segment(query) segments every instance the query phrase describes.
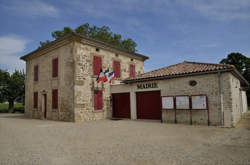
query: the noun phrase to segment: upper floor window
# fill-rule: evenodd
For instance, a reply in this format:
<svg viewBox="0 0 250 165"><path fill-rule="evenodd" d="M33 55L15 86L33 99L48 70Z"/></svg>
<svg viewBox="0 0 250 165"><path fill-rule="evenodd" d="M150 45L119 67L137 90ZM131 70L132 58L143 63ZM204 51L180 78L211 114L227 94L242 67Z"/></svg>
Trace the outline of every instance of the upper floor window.
<svg viewBox="0 0 250 165"><path fill-rule="evenodd" d="M113 66L113 68L114 74L116 78L120 78L120 62L118 61L114 61Z"/></svg>
<svg viewBox="0 0 250 165"><path fill-rule="evenodd" d="M95 90L94 93L94 110L101 110L103 106L103 102L102 91L100 90Z"/></svg>
<svg viewBox="0 0 250 165"><path fill-rule="evenodd" d="M38 108L38 92L34 92L33 102L33 106L34 108Z"/></svg>
<svg viewBox="0 0 250 165"><path fill-rule="evenodd" d="M93 71L94 75L99 75L100 71L102 67L102 58L97 56L94 56L93 59Z"/></svg>
<svg viewBox="0 0 250 165"><path fill-rule="evenodd" d="M130 65L130 77L135 77L135 65L131 64Z"/></svg>
<svg viewBox="0 0 250 165"><path fill-rule="evenodd" d="M37 65L35 66L34 67L34 81L38 81L38 65Z"/></svg>
<svg viewBox="0 0 250 165"><path fill-rule="evenodd" d="M52 77L58 77L58 58L56 58L52 60Z"/></svg>
<svg viewBox="0 0 250 165"><path fill-rule="evenodd" d="M58 89L53 89L52 92L52 109L57 109L58 107Z"/></svg>

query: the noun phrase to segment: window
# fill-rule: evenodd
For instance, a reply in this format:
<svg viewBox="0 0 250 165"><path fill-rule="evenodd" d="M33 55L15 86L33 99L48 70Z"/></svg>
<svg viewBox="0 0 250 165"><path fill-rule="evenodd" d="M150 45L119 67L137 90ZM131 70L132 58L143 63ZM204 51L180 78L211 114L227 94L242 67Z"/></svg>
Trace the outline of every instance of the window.
<svg viewBox="0 0 250 165"><path fill-rule="evenodd" d="M115 77L116 78L120 78L120 62L118 61L114 61L113 65L113 69Z"/></svg>
<svg viewBox="0 0 250 165"><path fill-rule="evenodd" d="M34 104L34 108L38 108L38 92L34 92L34 96L33 99L34 103L32 104Z"/></svg>
<svg viewBox="0 0 250 165"><path fill-rule="evenodd" d="M35 66L34 67L34 81L38 81L38 65L37 65Z"/></svg>
<svg viewBox="0 0 250 165"><path fill-rule="evenodd" d="M135 65L131 64L130 65L130 77L135 77Z"/></svg>
<svg viewBox="0 0 250 165"><path fill-rule="evenodd" d="M57 109L58 107L58 90L57 89L53 89L52 92L52 109Z"/></svg>
<svg viewBox="0 0 250 165"><path fill-rule="evenodd" d="M100 90L95 90L94 93L94 109L97 110L101 110L103 106L103 104L102 91Z"/></svg>
<svg viewBox="0 0 250 165"><path fill-rule="evenodd" d="M58 58L56 58L52 60L52 77L58 77Z"/></svg>
<svg viewBox="0 0 250 165"><path fill-rule="evenodd" d="M93 71L94 75L99 75L100 70L102 67L102 58L97 56L94 56L93 59Z"/></svg>

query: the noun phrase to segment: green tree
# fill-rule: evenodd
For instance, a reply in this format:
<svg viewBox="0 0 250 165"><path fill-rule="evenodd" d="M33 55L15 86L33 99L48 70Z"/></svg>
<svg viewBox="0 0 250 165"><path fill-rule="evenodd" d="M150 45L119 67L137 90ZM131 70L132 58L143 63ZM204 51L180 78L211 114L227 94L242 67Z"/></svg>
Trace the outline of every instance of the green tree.
<svg viewBox="0 0 250 165"><path fill-rule="evenodd" d="M87 23L86 23L82 25L81 25L74 29L72 29L69 27L64 27L64 29L62 30L57 30L53 32L52 31L52 36L54 39L58 39L62 38L67 35L73 32L74 32L83 36L101 41L127 50L131 52L136 52L136 46L137 46L136 42L129 38L125 39L122 39L122 36L119 34L113 33L108 26L96 27L98 26L91 26ZM42 47L46 45L51 42L48 40L45 42L40 42L40 47Z"/></svg>
<svg viewBox="0 0 250 165"><path fill-rule="evenodd" d="M222 59L220 62L222 64L230 64L235 66L237 70L241 73L246 80L250 83L250 58L249 58L245 56L240 53L236 52L234 52L229 54L228 54L227 58ZM247 92L248 102L250 102L250 91L248 90Z"/></svg>
<svg viewBox="0 0 250 165"><path fill-rule="evenodd" d="M19 98L22 97L24 97L25 87L25 75L23 71L17 71L17 70L12 74L10 74L6 71L1 70L0 73L0 78L1 86L0 90L1 98L4 98L4 100L7 100L9 104L8 110L10 111L8 112L13 112L14 108L14 101Z"/></svg>

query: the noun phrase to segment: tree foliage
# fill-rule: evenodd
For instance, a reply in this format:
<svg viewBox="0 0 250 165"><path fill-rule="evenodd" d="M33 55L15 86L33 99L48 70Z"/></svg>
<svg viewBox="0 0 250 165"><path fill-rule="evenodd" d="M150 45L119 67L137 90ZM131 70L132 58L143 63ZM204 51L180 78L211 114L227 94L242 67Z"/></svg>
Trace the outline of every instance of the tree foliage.
<svg viewBox="0 0 250 165"><path fill-rule="evenodd" d="M113 33L108 26L96 27L98 26L91 26L87 23L86 23L82 25L81 25L74 29L72 29L69 27L64 27L64 29L62 30L57 30L53 32L52 31L52 36L54 39L58 39L62 38L67 35L73 32L74 32L83 36L97 40L125 49L131 52L135 52L137 51L136 48L137 45L135 41L134 42L131 38L123 39L122 40L122 36L119 34ZM46 40L48 41L42 42L40 42L40 47L42 47L48 44L50 41Z"/></svg>
<svg viewBox="0 0 250 165"><path fill-rule="evenodd" d="M234 52L229 54L228 54L227 58L222 59L220 63L223 64L230 64L235 66L237 70L241 73L246 80L250 83L250 58L249 58L245 56L240 53L236 53ZM247 91L248 103L250 103L250 92L249 90Z"/></svg>
<svg viewBox="0 0 250 165"><path fill-rule="evenodd" d="M249 83L250 81L250 58L249 58L245 56L240 53L232 53L228 54L227 58L222 59L220 63L223 64L229 64L234 65L239 72L243 75L246 80L248 80Z"/></svg>
<svg viewBox="0 0 250 165"><path fill-rule="evenodd" d="M17 71L17 70L13 73L11 74L6 71L0 69L0 97L2 100L3 101L8 101L9 103L9 111L13 111L14 105L14 101L17 99L24 98L25 88L25 75L23 71Z"/></svg>

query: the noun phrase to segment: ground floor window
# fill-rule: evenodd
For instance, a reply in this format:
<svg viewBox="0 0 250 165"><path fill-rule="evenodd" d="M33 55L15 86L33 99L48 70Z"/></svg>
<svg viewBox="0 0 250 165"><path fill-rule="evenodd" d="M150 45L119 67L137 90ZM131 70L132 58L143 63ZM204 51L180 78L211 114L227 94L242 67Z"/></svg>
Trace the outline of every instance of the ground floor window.
<svg viewBox="0 0 250 165"><path fill-rule="evenodd" d="M57 109L58 107L58 90L57 89L53 89L52 92L52 109Z"/></svg>
<svg viewBox="0 0 250 165"><path fill-rule="evenodd" d="M102 90L95 90L94 93L94 109L97 110L101 110L103 106L103 101Z"/></svg>
<svg viewBox="0 0 250 165"><path fill-rule="evenodd" d="M33 100L34 98L33 102L34 108L38 108L38 92L34 92L34 95Z"/></svg>

